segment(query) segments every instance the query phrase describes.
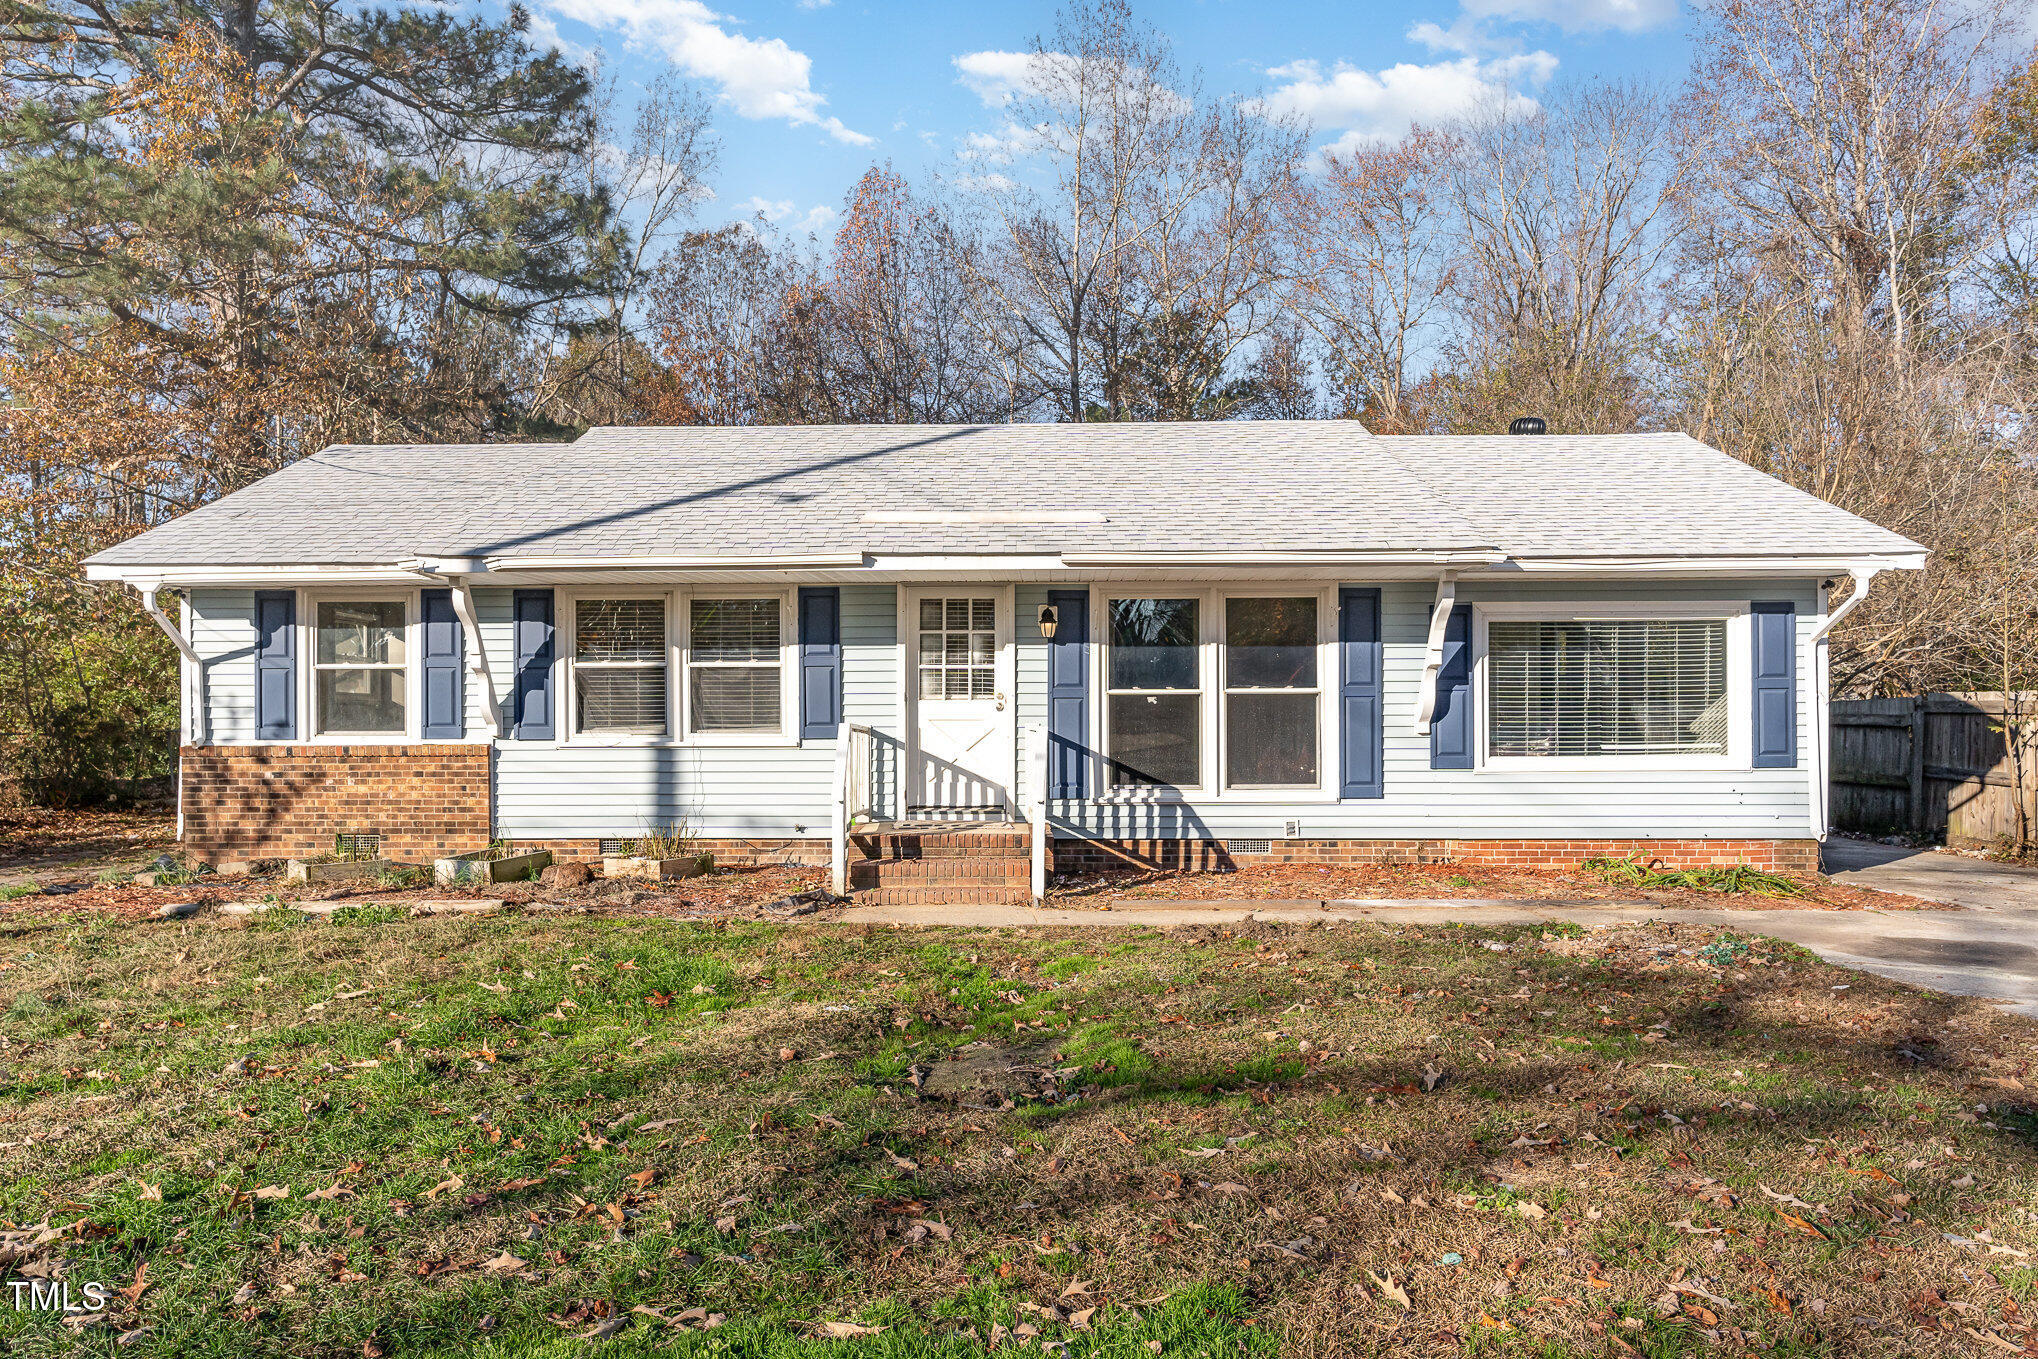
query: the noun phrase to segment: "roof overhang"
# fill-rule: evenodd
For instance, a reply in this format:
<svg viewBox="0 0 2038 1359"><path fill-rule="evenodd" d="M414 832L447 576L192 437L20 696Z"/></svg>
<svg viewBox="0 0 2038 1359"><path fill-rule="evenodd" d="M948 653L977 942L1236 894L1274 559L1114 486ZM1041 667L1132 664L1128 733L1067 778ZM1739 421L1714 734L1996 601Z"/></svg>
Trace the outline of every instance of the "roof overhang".
<svg viewBox="0 0 2038 1359"><path fill-rule="evenodd" d="M392 563L265 564L261 565L90 563L86 578L152 588L299 586L309 588L419 584L459 578L473 584L839 583L929 580L1019 582L1153 580L1431 580L1448 571L1468 581L1532 578L1553 580L1628 577L1710 579L1857 575L1862 571L1922 569L1926 552L1871 555L1770 554L1706 557L1511 557L1495 548L1469 548L1432 551L1168 552L1074 552L1062 554L912 554L814 553L755 556L420 557Z"/></svg>

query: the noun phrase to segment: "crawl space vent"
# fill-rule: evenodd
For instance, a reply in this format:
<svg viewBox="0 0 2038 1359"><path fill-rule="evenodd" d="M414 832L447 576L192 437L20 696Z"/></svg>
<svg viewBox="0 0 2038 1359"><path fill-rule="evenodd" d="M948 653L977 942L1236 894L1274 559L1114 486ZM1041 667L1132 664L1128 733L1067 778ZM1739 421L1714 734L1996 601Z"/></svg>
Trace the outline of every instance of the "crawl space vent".
<svg viewBox="0 0 2038 1359"><path fill-rule="evenodd" d="M603 856L619 856L627 853L627 841L621 838L603 838L598 841L598 853Z"/></svg>
<svg viewBox="0 0 2038 1359"><path fill-rule="evenodd" d="M335 853L343 859L350 860L374 859L379 856L380 832L362 830L338 832L335 837Z"/></svg>
<svg viewBox="0 0 2038 1359"><path fill-rule="evenodd" d="M1231 839L1226 842L1228 851L1232 853L1261 854L1270 853L1271 845L1269 839Z"/></svg>

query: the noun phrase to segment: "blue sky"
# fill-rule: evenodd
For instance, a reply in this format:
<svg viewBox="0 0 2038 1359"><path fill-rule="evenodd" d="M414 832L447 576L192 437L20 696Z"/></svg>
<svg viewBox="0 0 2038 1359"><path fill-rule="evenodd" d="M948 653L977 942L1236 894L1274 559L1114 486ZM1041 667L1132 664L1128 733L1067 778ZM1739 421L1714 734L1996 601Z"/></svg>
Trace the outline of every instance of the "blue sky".
<svg viewBox="0 0 2038 1359"><path fill-rule="evenodd" d="M955 158L971 136L997 133L1001 92L1035 35L1052 28L1053 3L874 3L870 0L745 0L716 7L699 0L528 0L537 36L578 57L597 52L627 92L669 64L715 101L723 155L705 220L747 217L760 210L785 227L828 233L844 194L870 165L887 160L916 183ZM1498 88L1530 100L1553 82L1596 76L1633 76L1674 85L1687 69L1686 21L1677 0L1458 0L1451 4L1253 3L1249 0L1148 0L1135 13L1171 37L1184 67L1201 67L1207 91L1259 92L1312 120L1318 146L1393 139L1415 118L1435 120Z"/></svg>

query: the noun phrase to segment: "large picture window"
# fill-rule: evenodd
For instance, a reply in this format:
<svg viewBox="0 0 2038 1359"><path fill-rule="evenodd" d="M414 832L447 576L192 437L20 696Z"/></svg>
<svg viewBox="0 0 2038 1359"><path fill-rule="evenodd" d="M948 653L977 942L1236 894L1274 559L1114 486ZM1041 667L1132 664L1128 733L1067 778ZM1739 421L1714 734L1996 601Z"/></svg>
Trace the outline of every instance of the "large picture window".
<svg viewBox="0 0 2038 1359"><path fill-rule="evenodd" d="M1289 597L1231 597L1225 603L1224 708L1227 786L1239 788L1315 787L1319 782L1319 603L1314 596Z"/></svg>
<svg viewBox="0 0 2038 1359"><path fill-rule="evenodd" d="M668 661L666 635L666 603L663 597L616 599L583 599L576 601L574 619L574 699L577 730L586 734L660 736L668 733Z"/></svg>
<svg viewBox="0 0 2038 1359"><path fill-rule="evenodd" d="M403 734L406 730L406 606L401 600L319 601L315 609L314 704L320 734Z"/></svg>
<svg viewBox="0 0 2038 1359"><path fill-rule="evenodd" d="M692 733L778 735L783 729L782 599L773 597L725 599L697 598L689 600L689 725Z"/></svg>
<svg viewBox="0 0 2038 1359"><path fill-rule="evenodd" d="M1108 601L1106 708L1108 784L1113 787L1196 787L1202 783L1202 707L1200 653L1200 601L1195 598L1121 598Z"/></svg>
<svg viewBox="0 0 2038 1359"><path fill-rule="evenodd" d="M1727 623L1720 619L1543 620L1493 620L1488 624L1486 661L1489 753L1497 757L1593 757L1727 754L1728 745Z"/></svg>

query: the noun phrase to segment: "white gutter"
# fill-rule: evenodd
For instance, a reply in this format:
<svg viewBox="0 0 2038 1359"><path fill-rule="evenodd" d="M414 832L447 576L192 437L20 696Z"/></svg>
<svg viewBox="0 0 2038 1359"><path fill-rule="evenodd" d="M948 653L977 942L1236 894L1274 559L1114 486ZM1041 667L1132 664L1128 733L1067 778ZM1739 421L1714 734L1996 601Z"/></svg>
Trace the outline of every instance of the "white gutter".
<svg viewBox="0 0 2038 1359"><path fill-rule="evenodd" d="M1064 552L1060 560L1069 567L1152 566L1273 566L1304 565L1374 566L1395 565L1439 566L1449 568L1488 567L1509 561L1508 555L1494 548L1421 552L1392 551L1372 552L1116 552Z"/></svg>
<svg viewBox="0 0 2038 1359"><path fill-rule="evenodd" d="M1448 625L1455 601L1456 577L1454 572L1445 571L1439 580L1426 646L1424 667L1419 682L1417 704L1414 716L1415 727L1418 734L1426 735L1430 733L1436 705L1437 689Z"/></svg>
<svg viewBox="0 0 2038 1359"><path fill-rule="evenodd" d="M1828 635L1843 619L1866 599L1874 577L1884 568L1878 565L1859 564L1852 570L1853 589L1839 607L1828 614L1811 635L1811 663L1815 688L1815 717L1812 747L1807 762L1811 783L1813 836L1822 844L1830 832L1830 785L1826 768L1830 747L1830 656Z"/></svg>
<svg viewBox="0 0 2038 1359"><path fill-rule="evenodd" d="M501 710L473 608L469 575L475 564L472 559L423 559L414 563L408 562L401 564L419 574L445 580L449 587L453 608L470 643L467 647L469 672L478 678L484 699L484 714L492 737L501 737L503 730Z"/></svg>
<svg viewBox="0 0 2038 1359"><path fill-rule="evenodd" d="M835 569L861 567L866 563L865 553L846 553L710 557L694 556L501 557L489 557L485 565L490 572L589 570L689 569L694 570L738 569Z"/></svg>

